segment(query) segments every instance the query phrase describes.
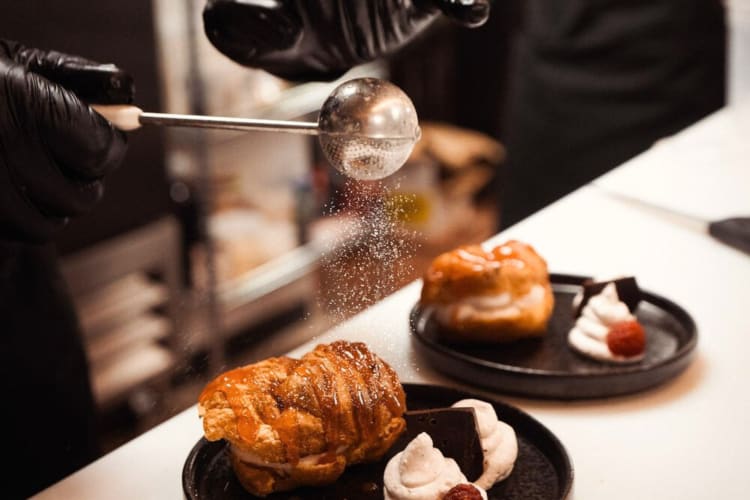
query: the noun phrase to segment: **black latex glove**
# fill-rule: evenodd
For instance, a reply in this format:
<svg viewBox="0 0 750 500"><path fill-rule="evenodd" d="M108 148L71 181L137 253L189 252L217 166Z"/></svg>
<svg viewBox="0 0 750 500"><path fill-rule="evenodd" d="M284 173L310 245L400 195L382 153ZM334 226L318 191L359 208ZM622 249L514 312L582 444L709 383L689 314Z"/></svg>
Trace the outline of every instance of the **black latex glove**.
<svg viewBox="0 0 750 500"><path fill-rule="evenodd" d="M131 103L134 91L132 78L111 64L102 64L56 52L25 48L16 42L0 40L0 239L39 242L46 241L65 225L69 217L87 212L103 195L103 177L118 166L126 152L126 136L88 106L84 101L91 103Z"/></svg>
<svg viewBox="0 0 750 500"><path fill-rule="evenodd" d="M294 80L331 79L339 76L351 67L391 53L409 41L432 21L440 12L463 25L471 27L481 25L489 16L490 0L208 0L203 15L206 34L216 48L240 64L263 69L282 77Z"/></svg>

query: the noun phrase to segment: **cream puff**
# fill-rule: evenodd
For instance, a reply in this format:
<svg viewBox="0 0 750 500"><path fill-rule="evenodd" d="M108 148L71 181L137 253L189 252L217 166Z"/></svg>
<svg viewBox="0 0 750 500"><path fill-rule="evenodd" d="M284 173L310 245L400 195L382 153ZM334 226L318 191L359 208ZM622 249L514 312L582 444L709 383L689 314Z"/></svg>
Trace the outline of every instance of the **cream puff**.
<svg viewBox="0 0 750 500"><path fill-rule="evenodd" d="M424 275L420 303L423 307L433 307L438 321L444 329L444 334L449 340L491 342L501 342L522 338L543 336L554 307L554 298L545 261L530 245L512 240L488 250L478 245L463 246L439 256L432 262Z"/></svg>

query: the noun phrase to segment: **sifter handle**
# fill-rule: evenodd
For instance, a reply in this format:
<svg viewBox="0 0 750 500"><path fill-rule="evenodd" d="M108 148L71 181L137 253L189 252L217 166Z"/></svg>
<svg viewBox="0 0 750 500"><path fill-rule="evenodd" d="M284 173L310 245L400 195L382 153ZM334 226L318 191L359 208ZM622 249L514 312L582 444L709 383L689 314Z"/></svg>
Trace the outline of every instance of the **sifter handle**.
<svg viewBox="0 0 750 500"><path fill-rule="evenodd" d="M93 105L90 107L100 114L117 128L124 131L130 131L142 127L139 118L143 111L138 107L130 105Z"/></svg>
<svg viewBox="0 0 750 500"><path fill-rule="evenodd" d="M154 125L184 127L220 129L244 131L250 130L284 132L311 135L318 135L318 123L311 122L255 119L196 115L189 115L145 112L135 106L119 105L91 105L93 109L109 120L112 124L121 130L127 131L136 129L143 125L150 124Z"/></svg>

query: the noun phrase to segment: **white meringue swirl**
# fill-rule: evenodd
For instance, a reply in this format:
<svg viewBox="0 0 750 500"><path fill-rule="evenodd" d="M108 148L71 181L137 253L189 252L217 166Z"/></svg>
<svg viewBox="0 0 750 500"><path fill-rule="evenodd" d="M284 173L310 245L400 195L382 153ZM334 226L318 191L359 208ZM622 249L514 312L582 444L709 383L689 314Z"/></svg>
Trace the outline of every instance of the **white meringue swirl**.
<svg viewBox="0 0 750 500"><path fill-rule="evenodd" d="M643 358L643 354L632 356L623 356L612 353L607 342L607 338L611 325L618 322L635 320L635 318L630 312L626 304L619 300L615 284L609 282L600 293L590 298L584 307L580 315L568 336L568 342L570 346L580 353L598 360L614 362L635 362Z"/></svg>
<svg viewBox="0 0 750 500"><path fill-rule="evenodd" d="M494 408L490 403L475 399L466 399L453 403L453 407L474 408L479 435L484 456L484 469L482 475L473 483L486 490L491 488L494 484L507 478L513 470L518 451L516 435L512 427L498 419Z"/></svg>
<svg viewBox="0 0 750 500"><path fill-rule="evenodd" d="M406 448L394 456L387 464L384 473L384 500L434 500L440 498L455 485L468 482L453 459L444 457L441 451L433 447L432 438L426 433L422 432L408 444Z"/></svg>

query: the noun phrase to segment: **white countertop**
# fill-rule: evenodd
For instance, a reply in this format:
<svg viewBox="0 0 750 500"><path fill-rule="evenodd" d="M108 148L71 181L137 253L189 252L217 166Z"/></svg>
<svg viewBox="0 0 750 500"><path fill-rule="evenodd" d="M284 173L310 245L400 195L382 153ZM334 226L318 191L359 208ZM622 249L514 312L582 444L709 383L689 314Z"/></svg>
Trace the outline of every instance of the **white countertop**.
<svg viewBox="0 0 750 500"><path fill-rule="evenodd" d="M696 358L684 373L664 386L634 395L594 401L565 402L499 397L533 415L559 437L571 457L575 473L572 499L738 499L750 496L750 392L745 384L750 377L750 257L718 242L702 232L611 194L616 190L708 218L750 214L750 165L749 156L726 153L733 123L724 110L669 139L603 177L496 236L492 241L516 238L531 243L547 261L551 272L591 275L635 274L641 287L667 297L684 307L698 323L699 339ZM40 499L182 499L181 470L187 454L203 433L195 408L189 409L39 494ZM402 381L460 385L434 372L411 348L407 315L419 296L420 282L413 283L342 325L290 353L297 357L317 344L340 338L364 341L398 371Z"/></svg>

